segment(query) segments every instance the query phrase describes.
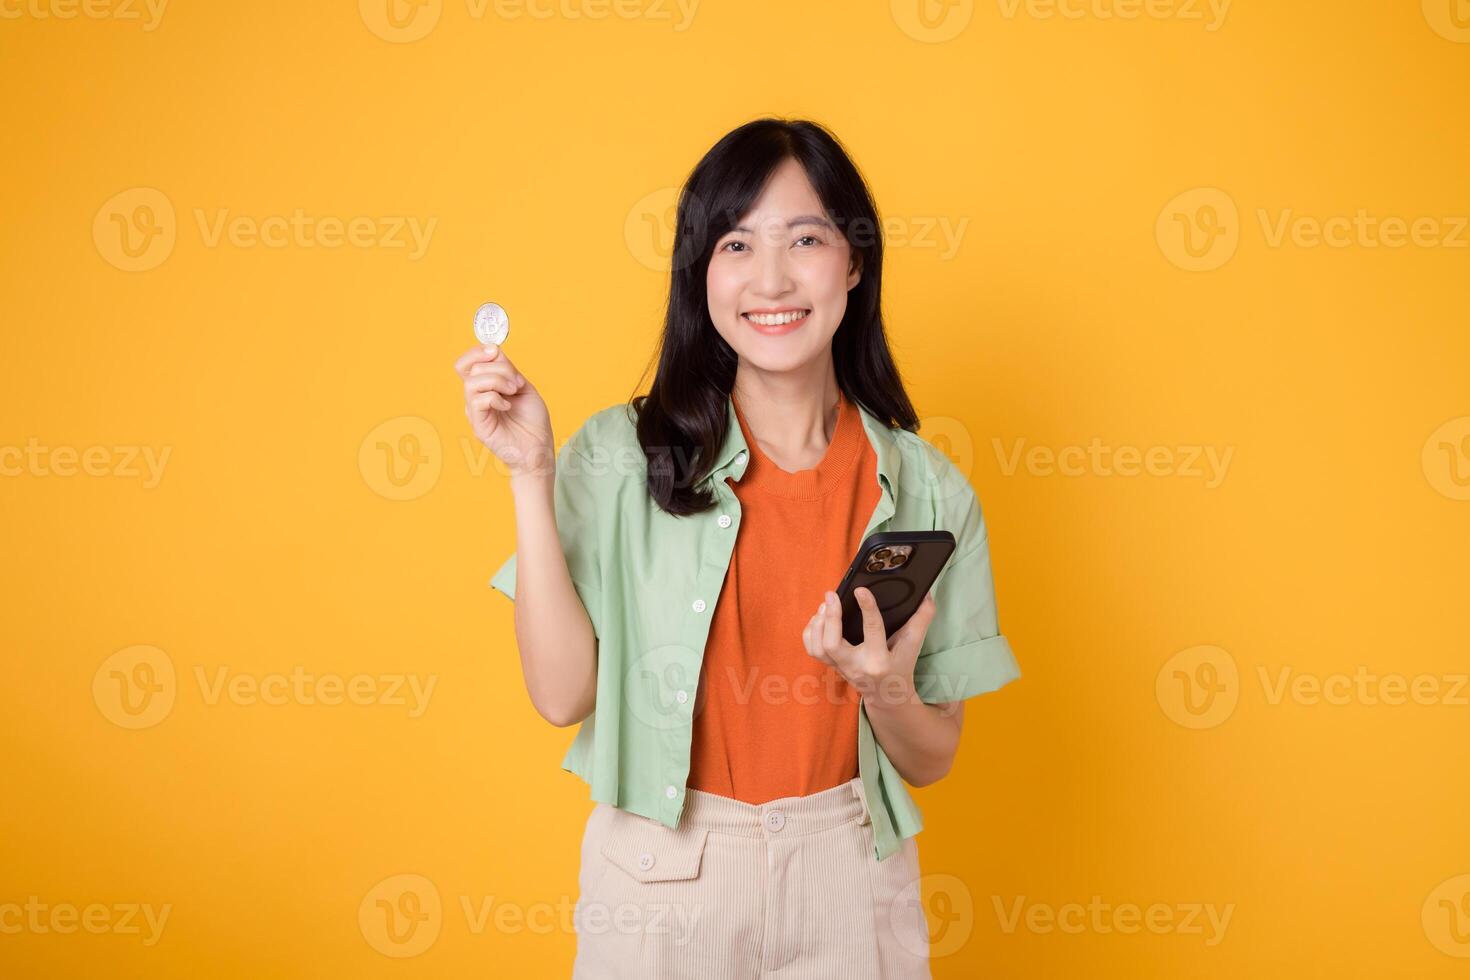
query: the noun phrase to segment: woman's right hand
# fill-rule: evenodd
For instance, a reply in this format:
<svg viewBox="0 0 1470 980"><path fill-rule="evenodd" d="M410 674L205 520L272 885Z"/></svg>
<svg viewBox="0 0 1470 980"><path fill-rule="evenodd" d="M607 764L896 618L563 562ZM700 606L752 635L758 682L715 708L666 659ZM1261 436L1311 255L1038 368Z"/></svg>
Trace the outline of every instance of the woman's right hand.
<svg viewBox="0 0 1470 980"><path fill-rule="evenodd" d="M512 476L531 473L555 474L554 440L547 406L534 387L515 367L497 345L477 346L460 355L455 364L456 373L463 379L467 414L474 434L509 468Z"/></svg>

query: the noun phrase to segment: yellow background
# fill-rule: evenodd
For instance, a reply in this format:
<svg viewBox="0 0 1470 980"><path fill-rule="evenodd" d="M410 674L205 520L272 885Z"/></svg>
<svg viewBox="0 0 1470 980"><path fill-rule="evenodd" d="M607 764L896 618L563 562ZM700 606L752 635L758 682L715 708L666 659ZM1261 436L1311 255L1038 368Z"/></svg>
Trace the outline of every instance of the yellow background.
<svg viewBox="0 0 1470 980"><path fill-rule="evenodd" d="M23 977L567 976L576 937L537 910L573 902L587 788L557 764L573 733L544 724L523 693L509 602L485 584L515 543L505 475L470 441L451 361L471 343L470 313L488 298L511 311L510 354L551 405L558 439L634 391L654 345L666 284L649 231L689 168L722 133L761 113L817 118L844 139L892 223L884 312L911 395L978 490L990 529L1001 621L1025 674L1019 683L969 703L964 744L952 775L918 794L937 977L1462 976L1470 965L1466 767L1466 621L1470 404L1466 231L1457 246L1272 243L1280 216L1436 218L1442 239L1470 212L1470 45L1448 1L1235 3L1213 30L1206 6L1124 20L1089 0L1075 19L1005 4L703 2L681 30L677 7L631 4L635 17L532 16L431 1L395 35L375 3L172 3L159 21L56 15L65 0L6 0L0 26L2 447L146 447L171 453L155 487L114 460L106 476L64 475L27 463L0 479L5 549L0 902L172 906L156 945L131 934L0 932L0 975ZM436 682L427 708L206 698L197 671L261 678L299 668L314 675L413 675ZM227 215L434 220L428 248L236 244L199 228ZM1233 907L1224 937L1003 925L1016 901L1059 912L1094 899L1109 904ZM1017 445L1060 451L1096 440L1105 447L1210 447L1233 454L1217 486L1180 465L1157 475L1005 465ZM1360 668L1441 681L1439 701L1396 705L1269 697L1281 671L1324 679ZM372 933L376 889L406 873L427 878L443 907L404 958ZM107 699L117 653L174 667L173 701L154 725L124 728ZM174 211L172 249L144 271L123 271L115 215L150 226L136 188L154 189ZM1178 699L1204 656L1234 710L1201 726ZM1221 243L1202 271L1170 231L1188 225ZM543 925L466 918L491 896ZM964 226L954 251L920 229Z"/></svg>

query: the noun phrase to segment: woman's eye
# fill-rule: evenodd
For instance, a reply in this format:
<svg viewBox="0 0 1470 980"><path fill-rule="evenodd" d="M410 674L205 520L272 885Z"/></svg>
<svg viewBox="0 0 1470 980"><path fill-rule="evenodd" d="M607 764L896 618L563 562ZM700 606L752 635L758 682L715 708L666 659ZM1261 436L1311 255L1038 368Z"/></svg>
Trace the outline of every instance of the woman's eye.
<svg viewBox="0 0 1470 980"><path fill-rule="evenodd" d="M735 251L734 247L738 246L740 250L744 250L745 246L743 242L737 240L725 243L722 247L722 250L730 249Z"/></svg>
<svg viewBox="0 0 1470 980"><path fill-rule="evenodd" d="M815 244L821 244L820 239L812 235L804 235L797 240L798 244L805 241L809 241Z"/></svg>

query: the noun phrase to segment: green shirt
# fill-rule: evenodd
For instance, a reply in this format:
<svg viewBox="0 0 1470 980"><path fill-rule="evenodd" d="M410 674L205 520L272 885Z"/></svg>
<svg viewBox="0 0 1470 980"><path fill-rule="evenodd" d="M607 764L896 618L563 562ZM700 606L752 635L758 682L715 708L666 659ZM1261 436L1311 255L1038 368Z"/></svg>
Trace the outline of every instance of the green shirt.
<svg viewBox="0 0 1470 980"><path fill-rule="evenodd" d="M713 470L706 478L719 505L695 516L674 517L660 509L646 490L646 460L637 438L630 405L618 404L593 414L559 452L553 495L558 533L572 581L599 639L595 710L582 723L560 766L587 781L593 801L605 802L676 828L685 802L697 688L707 637L740 526L741 504L724 478L741 478L748 460L747 444L727 396L728 429ZM937 608L915 663L915 690L925 703L953 702L995 690L1021 675L1006 638L999 633L986 528L976 495L950 460L916 433L888 427L859 404L865 434L875 451L881 496L862 538L883 530L951 530L958 545L932 589ZM884 859L924 826L904 781L875 738L864 705L858 712L859 773L869 802L878 860ZM516 553L512 553L488 584L514 599Z"/></svg>

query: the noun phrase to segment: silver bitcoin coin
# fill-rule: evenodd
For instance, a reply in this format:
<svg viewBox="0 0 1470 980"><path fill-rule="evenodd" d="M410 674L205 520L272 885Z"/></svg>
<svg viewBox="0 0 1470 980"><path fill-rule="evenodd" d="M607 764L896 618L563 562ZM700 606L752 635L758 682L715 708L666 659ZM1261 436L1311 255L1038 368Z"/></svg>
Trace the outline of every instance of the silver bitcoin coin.
<svg viewBox="0 0 1470 980"><path fill-rule="evenodd" d="M503 308L496 303L488 302L479 307L474 316L474 334L481 343L498 345L503 344L509 333L509 325L508 316Z"/></svg>

